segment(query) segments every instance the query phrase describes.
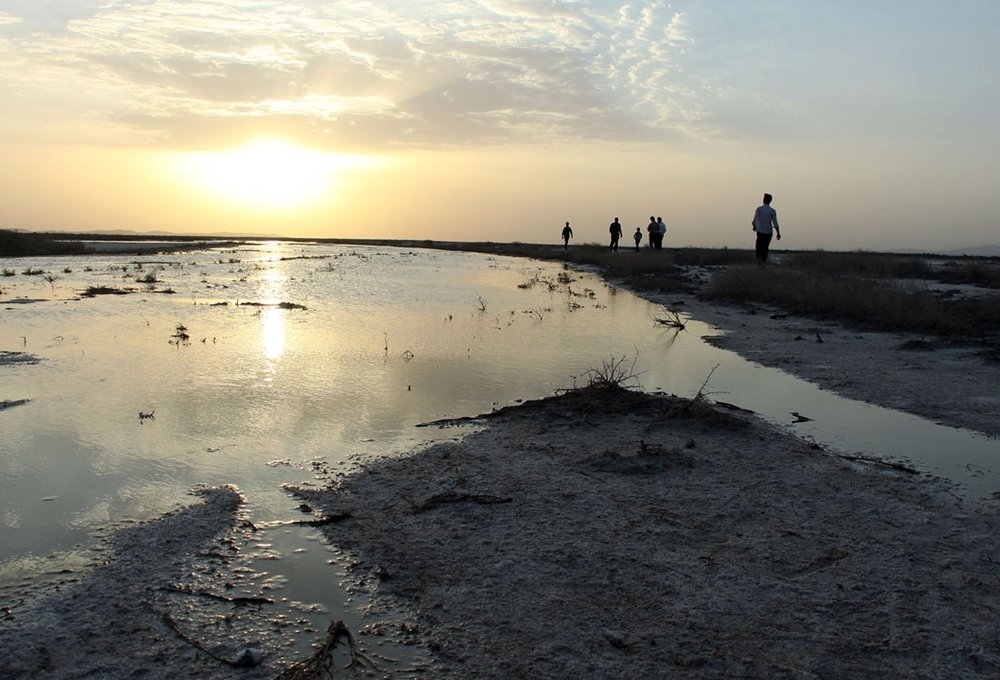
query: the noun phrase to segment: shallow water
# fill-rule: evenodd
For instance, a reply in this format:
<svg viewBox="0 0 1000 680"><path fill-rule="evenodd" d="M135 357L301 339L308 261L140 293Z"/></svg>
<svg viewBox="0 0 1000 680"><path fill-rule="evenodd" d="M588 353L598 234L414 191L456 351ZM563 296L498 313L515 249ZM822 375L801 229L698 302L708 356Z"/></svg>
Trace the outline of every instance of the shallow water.
<svg viewBox="0 0 1000 680"><path fill-rule="evenodd" d="M434 419L475 414L586 382L586 372L613 360L635 373L642 388L692 397L711 374L707 389L720 399L758 412L827 447L846 452L895 458L960 482L972 497L1000 491L1000 445L996 440L831 395L785 373L753 364L700 340L716 331L694 320L680 333L654 322L663 309L591 276L555 264L467 253L274 242L232 250L208 250L142 257L120 255L0 260L0 268L17 274L0 278L0 350L31 352L40 363L0 366L0 401L30 399L29 403L0 411L0 584L81 561L94 531L125 519L148 519L192 500L186 493L197 484L235 484L245 493L254 523L301 519L297 501L281 490L282 483L317 483L361 458L400 454L434 437L454 437L454 431L413 427ZM282 528L260 541L269 547L252 563L292 600L316 604L317 621L346 605L334 575L320 581L315 574L337 569L313 530ZM79 297L90 285L133 290L130 294ZM815 419L792 426L792 410Z"/></svg>

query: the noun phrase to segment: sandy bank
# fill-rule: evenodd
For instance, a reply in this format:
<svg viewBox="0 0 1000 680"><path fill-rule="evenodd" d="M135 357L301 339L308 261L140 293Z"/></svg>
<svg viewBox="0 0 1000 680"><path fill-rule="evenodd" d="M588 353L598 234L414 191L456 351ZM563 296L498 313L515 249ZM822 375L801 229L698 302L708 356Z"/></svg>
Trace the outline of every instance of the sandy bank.
<svg viewBox="0 0 1000 680"><path fill-rule="evenodd" d="M995 533L995 507L983 512L962 507L940 482L876 466L857 467L770 427L750 414L714 409L694 418L675 418L675 399L617 391L605 393L576 393L505 410L460 443L445 443L404 458L373 463L329 492L302 492L327 514L350 513L350 518L325 529L330 539L353 550L379 591L412 603L421 637L437 655L433 678L580 677L603 678L777 678L990 677L1000 673L1000 643L994 631L1000 599L1000 550Z"/></svg>

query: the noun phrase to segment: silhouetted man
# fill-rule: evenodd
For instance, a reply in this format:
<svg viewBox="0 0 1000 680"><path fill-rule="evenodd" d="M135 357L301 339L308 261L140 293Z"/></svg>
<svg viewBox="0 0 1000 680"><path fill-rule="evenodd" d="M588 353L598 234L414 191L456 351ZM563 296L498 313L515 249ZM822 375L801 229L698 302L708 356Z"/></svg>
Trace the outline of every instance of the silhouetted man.
<svg viewBox="0 0 1000 680"><path fill-rule="evenodd" d="M767 262L772 233L780 240L781 238L776 212L771 206L772 195L766 192L763 196L763 204L756 209L751 223L752 229L756 234L755 256L759 265L763 266Z"/></svg>
<svg viewBox="0 0 1000 680"><path fill-rule="evenodd" d="M618 243L623 233L622 227L619 222L619 218L615 216L613 223L610 224L609 228L611 239L609 249L617 252L618 248Z"/></svg>

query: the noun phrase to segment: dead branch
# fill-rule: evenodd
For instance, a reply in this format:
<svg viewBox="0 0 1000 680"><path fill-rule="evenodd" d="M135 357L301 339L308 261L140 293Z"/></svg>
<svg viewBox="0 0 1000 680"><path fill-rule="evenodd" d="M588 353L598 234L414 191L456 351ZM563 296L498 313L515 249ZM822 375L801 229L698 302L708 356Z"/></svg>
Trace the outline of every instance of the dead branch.
<svg viewBox="0 0 1000 680"><path fill-rule="evenodd" d="M715 392L707 392L706 388L714 373L719 367L717 363L710 371L694 396L685 402L679 407L675 407L670 411L668 415L674 417L685 417L689 415L693 412L702 412L710 408L711 403L709 397L712 394L718 394Z"/></svg>
<svg viewBox="0 0 1000 680"><path fill-rule="evenodd" d="M358 650L352 635L343 621L338 620L329 625L325 641L319 649L307 660L293 665L277 676L276 680L323 680L339 670L335 664L333 655L334 649L342 641L347 646L351 661L344 668L363 667L367 666L377 670L376 664L367 656Z"/></svg>
<svg viewBox="0 0 1000 680"><path fill-rule="evenodd" d="M208 649L202 643L183 632L178 625L166 611L160 613L162 619L175 633L180 639L189 644L210 657L220 662L233 667L242 667L247 665L245 661L233 660L217 654Z"/></svg>
<svg viewBox="0 0 1000 680"><path fill-rule="evenodd" d="M659 324L679 330L684 330L687 326L682 320L678 312L669 308L665 308L665 313L663 316L655 317L654 321Z"/></svg>

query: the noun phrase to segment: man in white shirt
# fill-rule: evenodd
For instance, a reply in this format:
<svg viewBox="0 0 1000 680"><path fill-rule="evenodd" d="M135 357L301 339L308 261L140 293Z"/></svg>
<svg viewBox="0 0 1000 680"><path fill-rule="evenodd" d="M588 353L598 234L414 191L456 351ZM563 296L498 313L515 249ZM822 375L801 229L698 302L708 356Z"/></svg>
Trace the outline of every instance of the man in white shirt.
<svg viewBox="0 0 1000 680"><path fill-rule="evenodd" d="M772 237L772 231L779 241L781 237L776 212L770 205L773 197L768 192L763 195L763 204L756 209L751 223L752 229L756 234L755 256L760 266L766 265L769 248Z"/></svg>

